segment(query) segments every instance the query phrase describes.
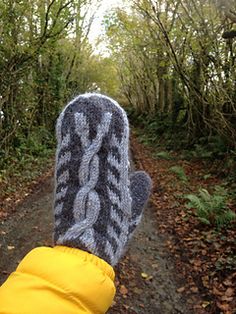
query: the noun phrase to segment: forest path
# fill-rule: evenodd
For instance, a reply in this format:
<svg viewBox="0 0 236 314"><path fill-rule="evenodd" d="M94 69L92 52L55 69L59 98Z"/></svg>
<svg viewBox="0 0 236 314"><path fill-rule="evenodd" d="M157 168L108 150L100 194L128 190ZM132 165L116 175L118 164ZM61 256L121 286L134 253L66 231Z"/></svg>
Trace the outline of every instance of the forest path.
<svg viewBox="0 0 236 314"><path fill-rule="evenodd" d="M53 178L51 175L46 177L42 183L38 186L36 190L32 193L8 216L6 220L0 222L0 284L5 281L9 274L13 271L24 256L32 249L38 246L47 245L51 245L52 243L53 220L52 209L53 185Z"/></svg>
<svg viewBox="0 0 236 314"><path fill-rule="evenodd" d="M157 217L155 213L155 209L151 203L145 211L142 222L129 245L127 253L116 268L116 277L117 293L112 306L108 313L120 313L174 314L181 313L186 314L190 313L182 294L178 293L177 290L181 286L178 278L177 282L174 263L172 261L168 250L164 244L165 240L158 231L156 223ZM48 175L35 191L26 198L6 220L0 223L0 249L1 253L0 264L0 282L2 283L7 277L16 267L25 254L35 247L45 245L51 245L53 225L52 207L53 189L53 179L52 175Z"/></svg>
<svg viewBox="0 0 236 314"><path fill-rule="evenodd" d="M176 279L175 267L167 250L165 244L165 239L160 236L155 223L156 218L155 209L151 204L146 209L142 221L131 242L127 253L116 269L117 279L117 292L113 306L108 313L110 314L117 313L125 313L134 314L138 313L153 314L189 314L190 312L183 297L177 290L181 286L179 280Z"/></svg>
<svg viewBox="0 0 236 314"><path fill-rule="evenodd" d="M146 210L141 224L129 246L129 250L119 265L116 270L117 278L117 294L113 305L108 313L162 313L167 314L188 313L183 301L180 296L176 291L177 287L174 280L174 267L163 244L163 239L159 237L158 232L155 227L155 218L152 206L149 206ZM33 194L28 196L12 215L6 220L0 224L0 238L1 248L0 271L0 279L1 283L5 280L10 273L15 269L21 259L33 248L42 245L50 245L51 243L53 224L52 207L53 187L53 178L49 175Z"/></svg>

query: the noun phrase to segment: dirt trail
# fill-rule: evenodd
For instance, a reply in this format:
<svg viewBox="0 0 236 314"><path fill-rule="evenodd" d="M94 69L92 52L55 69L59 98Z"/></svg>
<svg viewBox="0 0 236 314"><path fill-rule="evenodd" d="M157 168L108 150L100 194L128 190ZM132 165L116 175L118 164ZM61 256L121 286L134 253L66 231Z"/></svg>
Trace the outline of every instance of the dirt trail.
<svg viewBox="0 0 236 314"><path fill-rule="evenodd" d="M117 294L113 305L108 313L124 313L173 314L182 313L186 314L190 313L187 309L185 302L176 291L179 286L175 281L175 273L174 266L163 243L163 239L159 236L155 223L154 209L150 206L145 212L143 220L130 245L128 252L116 269L117 277ZM0 282L2 283L6 278L15 268L24 255L31 249L37 246L51 244L53 218L51 209L53 189L53 181L52 177L48 177L40 187L24 201L8 219L0 224L0 249L1 253L0 262Z"/></svg>
<svg viewBox="0 0 236 314"><path fill-rule="evenodd" d="M34 247L45 245L51 245L53 225L52 206L53 184L53 179L51 176L46 178L44 182L30 195L16 209L8 218L7 220L0 222L0 282L1 284L16 267L21 259Z"/></svg>
<svg viewBox="0 0 236 314"><path fill-rule="evenodd" d="M128 313L133 314L137 313L154 314L187 314L191 313L186 304L186 300L182 299L180 295L176 291L181 283L177 281L174 265L164 245L165 240L159 234L155 222L156 220L155 209L150 205L145 211L144 217L129 246L128 252L117 268L118 286L114 305L109 312L110 314L117 313Z"/></svg>

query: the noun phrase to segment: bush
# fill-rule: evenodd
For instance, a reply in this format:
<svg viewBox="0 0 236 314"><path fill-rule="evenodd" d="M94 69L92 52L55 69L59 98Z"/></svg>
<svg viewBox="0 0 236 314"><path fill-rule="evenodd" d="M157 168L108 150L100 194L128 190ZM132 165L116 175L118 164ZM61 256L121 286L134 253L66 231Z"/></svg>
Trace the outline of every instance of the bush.
<svg viewBox="0 0 236 314"><path fill-rule="evenodd" d="M33 130L32 131L27 137L23 136L19 137L19 141L16 150L19 156L21 155L25 156L27 155L31 155L37 157L43 156L47 155L47 151L53 147L54 145L54 134L51 134L46 128L42 127L38 127Z"/></svg>
<svg viewBox="0 0 236 314"><path fill-rule="evenodd" d="M231 210L227 207L227 203L228 195L226 190L220 187L215 187L215 193L211 195L206 189L200 189L198 195L190 194L185 196L189 201L186 207L191 208L195 208L197 217L203 224L214 226L218 228L224 227L236 220L236 214Z"/></svg>
<svg viewBox="0 0 236 314"><path fill-rule="evenodd" d="M188 180L188 179L183 168L180 166L174 166L170 168L170 171L176 174L179 179L184 182L187 182Z"/></svg>
<svg viewBox="0 0 236 314"><path fill-rule="evenodd" d="M52 134L43 127L37 127L30 132L28 136L21 134L16 138L14 142L14 146L9 149L7 154L4 154L4 151L0 151L0 184L3 184L7 186L1 186L2 190L0 194L2 195L10 190L10 188L8 185L8 181L10 180L20 184L25 180L30 180L40 174L41 170L48 164L49 159L53 154L54 150L55 142L54 134Z"/></svg>

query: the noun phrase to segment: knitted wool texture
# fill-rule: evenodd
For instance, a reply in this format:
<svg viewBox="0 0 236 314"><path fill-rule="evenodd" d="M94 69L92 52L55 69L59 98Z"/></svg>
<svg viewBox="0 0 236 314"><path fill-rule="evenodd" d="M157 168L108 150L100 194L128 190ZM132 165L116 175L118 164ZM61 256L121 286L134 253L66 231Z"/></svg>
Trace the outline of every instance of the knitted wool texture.
<svg viewBox="0 0 236 314"><path fill-rule="evenodd" d="M116 264L121 256L125 246L142 217L142 211L150 192L151 180L145 172L139 172L129 175L129 158L128 154L129 128L126 113L115 101L105 96L97 94L85 94L79 96L67 105L58 118L56 130L58 146L57 144L55 178L56 182L54 207L55 213L55 221L54 240L56 244L79 248L90 252L105 260L112 265Z"/></svg>

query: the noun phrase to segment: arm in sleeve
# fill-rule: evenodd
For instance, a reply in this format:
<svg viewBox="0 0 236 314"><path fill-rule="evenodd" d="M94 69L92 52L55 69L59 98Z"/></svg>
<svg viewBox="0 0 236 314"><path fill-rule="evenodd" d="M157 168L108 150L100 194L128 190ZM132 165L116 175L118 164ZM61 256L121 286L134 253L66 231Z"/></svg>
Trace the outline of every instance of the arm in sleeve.
<svg viewBox="0 0 236 314"><path fill-rule="evenodd" d="M53 247L55 248L43 247L33 249L21 262L17 268L0 288L0 314L11 314L15 313L28 314L40 314L44 313L57 314L69 314L92 313L96 314L105 313L111 304L115 294L114 277L115 275L112 267L101 259L91 254L77 249L60 246Z"/></svg>

